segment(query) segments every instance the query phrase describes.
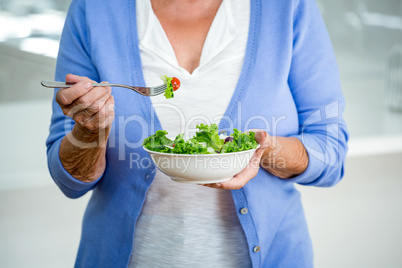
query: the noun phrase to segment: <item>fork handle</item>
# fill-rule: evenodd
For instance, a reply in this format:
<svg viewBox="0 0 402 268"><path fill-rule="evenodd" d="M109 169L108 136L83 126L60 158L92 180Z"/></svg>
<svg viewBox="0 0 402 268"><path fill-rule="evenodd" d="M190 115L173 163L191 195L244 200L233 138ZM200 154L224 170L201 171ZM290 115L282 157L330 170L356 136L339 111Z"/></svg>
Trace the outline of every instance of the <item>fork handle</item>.
<svg viewBox="0 0 402 268"><path fill-rule="evenodd" d="M68 88L74 85L76 83L68 83L64 82L52 81L42 80L41 83L42 86L49 88ZM113 84L105 83L92 83L92 86L113 86Z"/></svg>

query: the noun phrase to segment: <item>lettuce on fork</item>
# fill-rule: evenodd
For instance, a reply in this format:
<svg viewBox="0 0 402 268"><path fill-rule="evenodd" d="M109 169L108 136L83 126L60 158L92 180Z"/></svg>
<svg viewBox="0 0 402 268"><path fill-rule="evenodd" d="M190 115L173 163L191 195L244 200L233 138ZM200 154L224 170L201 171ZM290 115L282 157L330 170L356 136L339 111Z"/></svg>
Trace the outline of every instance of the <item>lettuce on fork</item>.
<svg viewBox="0 0 402 268"><path fill-rule="evenodd" d="M184 134L179 134L173 141L166 137L167 131L163 130L159 130L154 134L143 140L143 146L149 150L158 152L180 154L203 154L226 153L243 151L257 148L258 144L255 140L255 133L251 131L247 133L242 133L235 128L234 131L230 136L224 139L220 138L217 125L216 124L208 125L201 124L196 126L198 130L195 135L195 136L187 141L183 139Z"/></svg>
<svg viewBox="0 0 402 268"><path fill-rule="evenodd" d="M161 80L165 83L167 87L165 91L164 95L166 98L167 99L175 97L173 92L174 92L172 84L172 81L173 77L169 77L165 75L162 75L161 78Z"/></svg>

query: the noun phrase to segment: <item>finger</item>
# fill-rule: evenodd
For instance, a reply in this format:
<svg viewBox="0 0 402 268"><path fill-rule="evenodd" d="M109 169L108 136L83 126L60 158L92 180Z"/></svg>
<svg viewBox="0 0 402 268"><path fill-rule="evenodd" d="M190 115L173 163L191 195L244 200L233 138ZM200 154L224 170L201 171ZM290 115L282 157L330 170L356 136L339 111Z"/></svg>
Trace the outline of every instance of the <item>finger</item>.
<svg viewBox="0 0 402 268"><path fill-rule="evenodd" d="M79 114L83 114L92 116L92 115L96 114L110 96L111 94L111 87L95 87L86 94L80 97L79 99L75 100L71 107L71 111L69 115L74 118ZM103 99L102 105L98 106L99 101L102 101Z"/></svg>
<svg viewBox="0 0 402 268"><path fill-rule="evenodd" d="M111 95L106 102L99 110L97 113L92 116L89 120L84 123L84 127L92 131L99 131L104 129L111 125L113 121L115 113L114 112L114 99L113 95Z"/></svg>
<svg viewBox="0 0 402 268"><path fill-rule="evenodd" d="M258 144L260 144L260 147L258 148L263 148L263 149L267 148L269 144L269 140L270 136L266 131L258 129L250 129L244 132L245 133L254 132L255 134L255 139Z"/></svg>
<svg viewBox="0 0 402 268"><path fill-rule="evenodd" d="M59 89L56 95L56 102L59 103L62 108L69 105L76 99L80 97L90 90L93 86L92 85L95 81L92 80L87 77L80 76L71 74L67 74L65 79L66 83L70 83L75 84L69 88L63 88Z"/></svg>
<svg viewBox="0 0 402 268"><path fill-rule="evenodd" d="M244 169L244 170L237 174L231 179L225 182L220 183L219 188L227 190L236 190L240 189L246 185L251 179L255 177L258 171L259 170L255 171L249 168Z"/></svg>
<svg viewBox="0 0 402 268"><path fill-rule="evenodd" d="M82 77L81 77L77 75L71 74L67 74L65 78L66 83L74 83L83 82L83 81Z"/></svg>
<svg viewBox="0 0 402 268"><path fill-rule="evenodd" d="M255 132L255 140L259 143L259 147L256 150L256 154L262 156L263 152L268 148L272 142L272 138L271 136L267 134L267 132L261 130L257 130L259 131Z"/></svg>
<svg viewBox="0 0 402 268"><path fill-rule="evenodd" d="M111 125L114 119L115 114L114 109L114 97L111 95L104 105L96 115L98 116L98 120L99 124L98 125L100 129L105 129Z"/></svg>
<svg viewBox="0 0 402 268"><path fill-rule="evenodd" d="M95 87L94 89L89 92L89 93L79 99L86 97L89 100L87 101L82 100L81 99L82 103L78 104L72 109L71 110L72 118L77 122L81 123L81 124L87 121L94 115L100 111L100 110L105 104L110 97L112 92L110 88L108 89L107 90L105 94L101 95L103 91L103 90L93 94L93 96L85 97L88 95L94 91L95 91ZM99 98L90 104L92 98Z"/></svg>
<svg viewBox="0 0 402 268"><path fill-rule="evenodd" d="M209 184L201 184L204 186L212 188L219 188L229 190L236 190L242 188L246 183L257 175L259 168L260 161L265 148L267 148L269 144L267 137L268 135L265 131L257 129L251 129L244 132L244 133L248 133L251 131L255 132L255 137L256 141L261 145L254 153L251 159L246 167L242 171L237 174L231 179L227 181L221 183Z"/></svg>
<svg viewBox="0 0 402 268"><path fill-rule="evenodd" d="M200 185L211 188L221 188L221 184L219 183L211 183L209 184L200 184Z"/></svg>
<svg viewBox="0 0 402 268"><path fill-rule="evenodd" d="M248 182L258 174L259 166L260 159L262 154L255 154L255 155L250 161L246 168L245 168L231 179L227 181L221 183L207 184L201 184L204 186L212 188L216 188L228 190L236 190L240 189L245 186Z"/></svg>
<svg viewBox="0 0 402 268"><path fill-rule="evenodd" d="M89 106L84 110L86 110L88 114L93 115L97 113L106 103L110 97L112 92L111 88L110 87L106 87L106 93L99 98L99 99L95 101Z"/></svg>
<svg viewBox="0 0 402 268"><path fill-rule="evenodd" d="M67 83L71 83L86 82L94 83L96 81L94 81L89 78L84 76L80 76L72 74L67 74L65 80Z"/></svg>
<svg viewBox="0 0 402 268"><path fill-rule="evenodd" d="M72 104L74 101L87 93L92 89L92 84L88 82L79 82L68 88L62 88L56 92L56 101L62 108Z"/></svg>
<svg viewBox="0 0 402 268"><path fill-rule="evenodd" d="M237 175L230 180L222 183L221 184L220 188L222 189L229 190L237 190L242 188L249 180L245 176Z"/></svg>
<svg viewBox="0 0 402 268"><path fill-rule="evenodd" d="M257 175L259 170L259 164L261 159L262 153L257 153L257 150L253 155L251 159L245 168L233 177L231 180L221 183L221 188L224 189L233 190L242 188L246 183Z"/></svg>
<svg viewBox="0 0 402 268"><path fill-rule="evenodd" d="M86 114L87 113L89 113L92 115L96 113L99 109L96 109L96 111L91 112L90 106L105 95L109 95L105 98L107 99L110 96L111 92L111 87L95 87L88 92L88 93L77 100L72 104L77 105L82 105L81 110L76 110L79 111L87 110ZM89 80L92 84L95 81ZM83 77L83 79L88 79L90 78ZM88 106L88 103L92 104ZM103 83L108 83L106 82L100 82Z"/></svg>
<svg viewBox="0 0 402 268"><path fill-rule="evenodd" d="M249 129L243 132L248 134L250 132L255 132L255 133L261 130L259 129Z"/></svg>
<svg viewBox="0 0 402 268"><path fill-rule="evenodd" d="M268 133L262 130L259 130L255 132L255 139L261 146L266 140L267 134Z"/></svg>

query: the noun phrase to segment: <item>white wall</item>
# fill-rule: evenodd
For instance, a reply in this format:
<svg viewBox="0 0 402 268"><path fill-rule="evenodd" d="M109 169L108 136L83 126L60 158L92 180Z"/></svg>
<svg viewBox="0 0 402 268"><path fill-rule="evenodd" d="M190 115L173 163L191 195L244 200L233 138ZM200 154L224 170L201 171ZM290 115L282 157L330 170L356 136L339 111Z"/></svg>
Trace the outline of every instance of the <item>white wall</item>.
<svg viewBox="0 0 402 268"><path fill-rule="evenodd" d="M347 158L346 174L344 178L337 186L330 188L319 188L302 186L298 187L302 193L302 198L315 252L315 261L316 267L331 268L349 268L360 267L371 268L384 267L402 267L402 208L402 152L394 153L351 157Z"/></svg>

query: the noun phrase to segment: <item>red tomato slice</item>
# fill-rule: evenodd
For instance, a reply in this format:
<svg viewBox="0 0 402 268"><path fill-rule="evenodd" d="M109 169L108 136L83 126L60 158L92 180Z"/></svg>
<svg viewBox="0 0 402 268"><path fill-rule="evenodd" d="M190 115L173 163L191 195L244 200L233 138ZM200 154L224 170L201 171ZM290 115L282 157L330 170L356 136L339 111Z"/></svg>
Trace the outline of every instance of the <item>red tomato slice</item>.
<svg viewBox="0 0 402 268"><path fill-rule="evenodd" d="M174 77L172 77L172 81L171 81L174 92L175 91L178 89L179 89L180 85L180 80L178 78Z"/></svg>

